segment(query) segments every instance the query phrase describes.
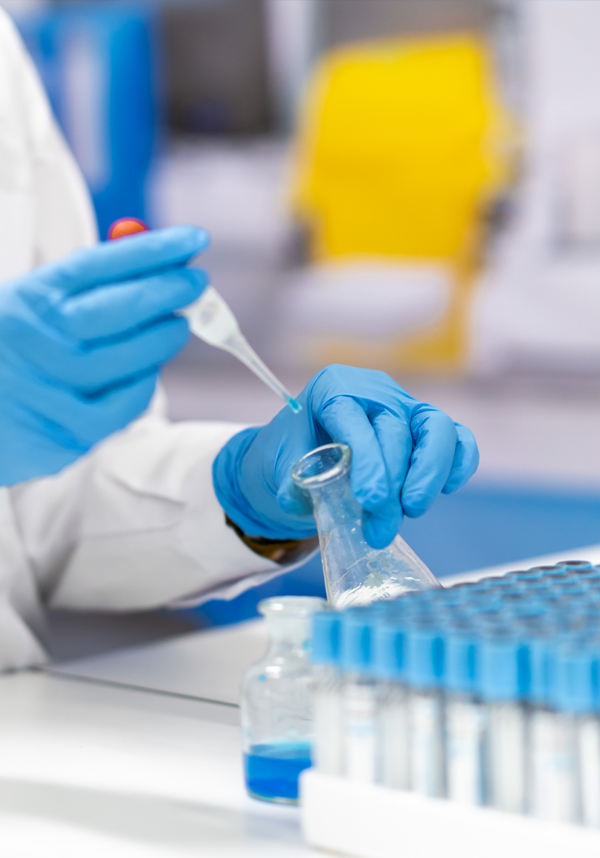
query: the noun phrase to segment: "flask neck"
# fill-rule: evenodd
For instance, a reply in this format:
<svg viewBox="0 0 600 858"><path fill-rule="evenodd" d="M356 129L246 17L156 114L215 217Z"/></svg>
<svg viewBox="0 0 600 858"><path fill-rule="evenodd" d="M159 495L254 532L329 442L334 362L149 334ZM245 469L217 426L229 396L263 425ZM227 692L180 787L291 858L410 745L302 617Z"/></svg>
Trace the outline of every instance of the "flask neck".
<svg viewBox="0 0 600 858"><path fill-rule="evenodd" d="M325 533L331 529L346 526L361 526L362 511L352 492L349 477L349 472L341 475L335 480L325 485L312 487L308 489L313 508L313 513L320 533Z"/></svg>
<svg viewBox="0 0 600 858"><path fill-rule="evenodd" d="M320 535L328 531L361 520L361 509L353 495L350 484L351 454L350 448L343 444L332 443L319 448L304 456L296 465L292 471L292 478L297 486L310 497Z"/></svg>

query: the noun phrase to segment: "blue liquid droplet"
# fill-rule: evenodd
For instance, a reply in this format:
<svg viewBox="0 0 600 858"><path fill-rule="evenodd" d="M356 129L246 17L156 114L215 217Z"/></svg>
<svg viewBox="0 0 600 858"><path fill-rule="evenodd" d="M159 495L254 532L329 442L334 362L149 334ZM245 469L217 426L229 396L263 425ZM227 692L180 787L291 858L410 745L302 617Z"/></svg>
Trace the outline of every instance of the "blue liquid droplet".
<svg viewBox="0 0 600 858"><path fill-rule="evenodd" d="M291 397L286 400L288 405L293 412L293 413L298 414L302 409L301 405L298 401Z"/></svg>

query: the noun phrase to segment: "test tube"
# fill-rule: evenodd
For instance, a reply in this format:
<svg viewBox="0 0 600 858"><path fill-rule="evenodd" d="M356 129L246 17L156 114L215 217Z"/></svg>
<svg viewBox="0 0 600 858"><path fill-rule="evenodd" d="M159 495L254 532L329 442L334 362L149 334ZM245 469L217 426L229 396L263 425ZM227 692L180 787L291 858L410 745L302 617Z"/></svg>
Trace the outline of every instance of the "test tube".
<svg viewBox="0 0 600 858"><path fill-rule="evenodd" d="M377 728L376 683L371 659L373 611L368 608L354 608L343 612L340 633L340 655L343 674L342 697L344 775L351 780L373 784L376 778Z"/></svg>
<svg viewBox="0 0 600 858"><path fill-rule="evenodd" d="M410 761L410 784L413 791L429 797L444 797L446 792L445 773L444 726L443 700L441 686L443 671L443 640L437 628L415 625L408 630L407 643L406 681L409 687Z"/></svg>
<svg viewBox="0 0 600 858"><path fill-rule="evenodd" d="M576 751L574 726L571 719L556 710L557 663L555 642L547 640L535 640L530 643L531 664L529 742L530 793L529 800L530 813L538 818L562 822L575 822L578 818L578 789L576 773Z"/></svg>
<svg viewBox="0 0 600 858"><path fill-rule="evenodd" d="M544 566L533 567L537 570L542 573L542 578L546 579L550 578L559 577L565 574L563 567L560 565L548 565Z"/></svg>
<svg viewBox="0 0 600 858"><path fill-rule="evenodd" d="M564 793L569 789L573 792L569 804L573 821L578 820L591 827L600 827L600 729L597 710L596 686L598 665L594 653L584 645L573 642L566 644L557 651L555 705L557 712L558 728L562 734L560 747L564 747L561 759L563 765L570 775L568 784L564 785Z"/></svg>
<svg viewBox="0 0 600 858"><path fill-rule="evenodd" d="M569 577L577 577L582 573L586 573L593 570L593 566L590 562L581 560L569 560L561 562L560 567L565 575Z"/></svg>
<svg viewBox="0 0 600 858"><path fill-rule="evenodd" d="M339 657L340 614L335 611L324 611L313 614L313 636L311 657L313 665L314 690L313 695L314 738L312 764L323 774L340 777L343 773L343 758L342 687Z"/></svg>
<svg viewBox="0 0 600 858"><path fill-rule="evenodd" d="M445 634L445 665L444 676L445 702L447 795L449 799L468 805L481 805L483 801L483 754L484 712L478 693L477 641L473 630L468 628L453 629Z"/></svg>
<svg viewBox="0 0 600 858"><path fill-rule="evenodd" d="M387 787L406 790L410 788L409 751L409 713L407 688L404 681L406 665L406 623L399 619L390 618L377 625L374 635L374 666L378 681L378 720L377 781Z"/></svg>
<svg viewBox="0 0 600 858"><path fill-rule="evenodd" d="M482 637L479 650L480 684L480 693L485 706L484 767L484 787L486 804L500 810L521 813L525 811L526 770L525 766L526 716L522 700L524 681L523 648L521 642L511 635L494 635Z"/></svg>

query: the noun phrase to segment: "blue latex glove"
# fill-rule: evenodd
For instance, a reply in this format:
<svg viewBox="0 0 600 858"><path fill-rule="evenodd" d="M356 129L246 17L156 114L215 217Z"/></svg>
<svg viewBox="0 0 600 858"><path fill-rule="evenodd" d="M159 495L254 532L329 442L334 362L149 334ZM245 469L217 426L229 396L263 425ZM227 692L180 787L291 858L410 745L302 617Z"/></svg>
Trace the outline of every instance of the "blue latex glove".
<svg viewBox="0 0 600 858"><path fill-rule="evenodd" d="M185 268L186 263L209 243L207 234L198 228L185 226L141 234L77 251L58 262L45 265L0 287L0 484L5 486L58 472L104 438L127 425L147 408L155 389L159 368L183 347L189 336L187 320L174 315L174 311L196 300L208 282L204 272Z"/></svg>
<svg viewBox="0 0 600 858"><path fill-rule="evenodd" d="M324 369L311 380L298 399L304 408L298 415L285 408L265 427L247 429L233 437L220 452L214 463L213 476L217 497L229 517L248 535L276 539L302 539L315 534L315 524L307 501L290 480L292 467L304 454L317 447L334 441L347 443L352 450L351 484L354 495L363 508L363 532L368 543L377 549L387 546L398 532L403 516L416 517L426 512L440 493L449 494L463 486L477 469L479 458L476 442L470 430L452 421L445 413L431 405L418 402L383 372L334 365Z"/></svg>

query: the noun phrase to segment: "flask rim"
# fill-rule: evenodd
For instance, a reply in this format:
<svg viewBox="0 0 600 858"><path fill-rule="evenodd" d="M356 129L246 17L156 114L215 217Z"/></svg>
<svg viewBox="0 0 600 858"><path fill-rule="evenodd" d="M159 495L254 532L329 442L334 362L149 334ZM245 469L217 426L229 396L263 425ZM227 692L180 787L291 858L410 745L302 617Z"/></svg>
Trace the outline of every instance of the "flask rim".
<svg viewBox="0 0 600 858"><path fill-rule="evenodd" d="M316 448L303 456L293 467L291 476L294 483L301 489L310 489L314 487L320 487L335 481L348 474L350 470L352 454L349 446L342 443L332 443ZM317 473L305 475L306 471L316 464L326 451L336 451L339 455L339 459L328 468Z"/></svg>

